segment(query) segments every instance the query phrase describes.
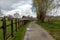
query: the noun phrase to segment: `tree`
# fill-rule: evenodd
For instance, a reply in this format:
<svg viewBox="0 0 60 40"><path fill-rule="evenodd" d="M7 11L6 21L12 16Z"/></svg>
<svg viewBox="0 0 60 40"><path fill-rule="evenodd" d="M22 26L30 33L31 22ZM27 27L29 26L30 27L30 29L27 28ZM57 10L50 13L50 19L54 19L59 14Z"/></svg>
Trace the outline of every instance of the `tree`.
<svg viewBox="0 0 60 40"><path fill-rule="evenodd" d="M14 18L13 15L12 15L5 16L9 19L7 20L11 20L11 18Z"/></svg>
<svg viewBox="0 0 60 40"><path fill-rule="evenodd" d="M26 18L26 16L22 16L22 18Z"/></svg>
<svg viewBox="0 0 60 40"><path fill-rule="evenodd" d="M37 16L38 19L42 21L40 22L44 22L44 21L46 14L47 9L51 7L50 6L52 2L52 0L33 0L33 7L35 7L36 8Z"/></svg>
<svg viewBox="0 0 60 40"><path fill-rule="evenodd" d="M20 14L19 13L15 13L14 16L16 18L20 18Z"/></svg>

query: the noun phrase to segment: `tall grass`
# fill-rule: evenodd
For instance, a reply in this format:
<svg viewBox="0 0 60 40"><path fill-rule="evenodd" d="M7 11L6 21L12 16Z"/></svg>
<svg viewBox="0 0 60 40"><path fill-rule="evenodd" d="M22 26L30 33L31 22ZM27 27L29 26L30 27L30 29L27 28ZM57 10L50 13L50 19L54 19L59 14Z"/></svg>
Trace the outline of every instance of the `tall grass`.
<svg viewBox="0 0 60 40"><path fill-rule="evenodd" d="M26 31L26 29L29 23L28 23L24 25L23 25L16 34L13 38L12 40L23 40L24 39L24 35Z"/></svg>

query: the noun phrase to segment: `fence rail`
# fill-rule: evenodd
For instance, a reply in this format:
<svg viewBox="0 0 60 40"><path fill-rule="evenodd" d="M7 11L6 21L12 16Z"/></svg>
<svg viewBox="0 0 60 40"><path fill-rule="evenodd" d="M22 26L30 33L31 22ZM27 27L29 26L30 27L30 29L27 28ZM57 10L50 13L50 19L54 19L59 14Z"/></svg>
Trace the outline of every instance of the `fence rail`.
<svg viewBox="0 0 60 40"><path fill-rule="evenodd" d="M31 20L27 20L15 19L15 21L13 17L10 21L9 19L10 23L10 24L7 25L6 18L5 16L2 21L3 22L1 27L0 28L1 30L2 28L3 34L3 40L6 40L10 37L14 37L14 32L16 31L17 32L19 28L20 28L29 21ZM8 30L6 30L8 26L11 26L11 34L7 36L7 33L6 35L7 31ZM14 31L14 23L16 28Z"/></svg>

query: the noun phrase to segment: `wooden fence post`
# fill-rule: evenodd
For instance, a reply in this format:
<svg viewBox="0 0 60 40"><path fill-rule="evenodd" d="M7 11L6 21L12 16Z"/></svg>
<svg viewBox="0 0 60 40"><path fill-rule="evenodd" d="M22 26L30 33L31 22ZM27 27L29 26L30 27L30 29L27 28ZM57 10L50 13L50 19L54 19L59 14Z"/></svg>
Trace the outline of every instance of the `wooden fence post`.
<svg viewBox="0 0 60 40"><path fill-rule="evenodd" d="M20 19L20 28L22 25L22 21Z"/></svg>
<svg viewBox="0 0 60 40"><path fill-rule="evenodd" d="M20 20L18 18L18 30L20 27Z"/></svg>
<svg viewBox="0 0 60 40"><path fill-rule="evenodd" d="M24 21L24 26L25 24L25 19Z"/></svg>
<svg viewBox="0 0 60 40"><path fill-rule="evenodd" d="M22 23L23 26L23 21L21 21Z"/></svg>
<svg viewBox="0 0 60 40"><path fill-rule="evenodd" d="M23 19L23 26L25 22Z"/></svg>
<svg viewBox="0 0 60 40"><path fill-rule="evenodd" d="M15 19L16 31L17 33L17 22L18 24L17 20L18 19Z"/></svg>
<svg viewBox="0 0 60 40"><path fill-rule="evenodd" d="M7 40L6 35L7 37L6 32L6 18L4 16L3 21L3 40Z"/></svg>
<svg viewBox="0 0 60 40"><path fill-rule="evenodd" d="M11 37L15 36L14 35L13 30L13 19L11 19Z"/></svg>
<svg viewBox="0 0 60 40"><path fill-rule="evenodd" d="M22 22L22 25L24 25L24 19Z"/></svg>

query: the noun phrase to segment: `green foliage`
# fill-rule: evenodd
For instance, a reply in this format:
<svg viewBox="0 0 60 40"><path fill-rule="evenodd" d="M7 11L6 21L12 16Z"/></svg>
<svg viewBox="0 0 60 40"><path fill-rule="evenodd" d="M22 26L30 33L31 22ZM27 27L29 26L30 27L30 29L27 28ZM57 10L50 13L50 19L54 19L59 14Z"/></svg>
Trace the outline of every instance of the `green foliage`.
<svg viewBox="0 0 60 40"><path fill-rule="evenodd" d="M37 8L36 9L37 14L37 18L41 20L41 18L44 18L46 16L46 12L49 7L50 9L50 6L52 2L52 0L33 0L33 7ZM44 20L45 19L43 19L43 20Z"/></svg>
<svg viewBox="0 0 60 40"><path fill-rule="evenodd" d="M26 29L29 23L26 24L19 29L19 30L13 38L12 40L23 40L24 39L24 35L26 31Z"/></svg>

